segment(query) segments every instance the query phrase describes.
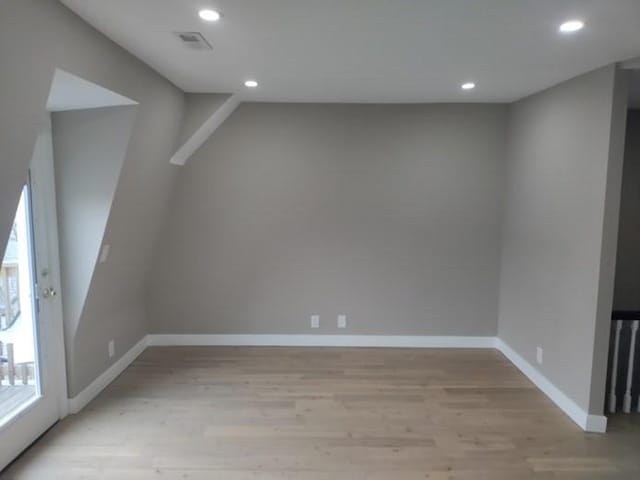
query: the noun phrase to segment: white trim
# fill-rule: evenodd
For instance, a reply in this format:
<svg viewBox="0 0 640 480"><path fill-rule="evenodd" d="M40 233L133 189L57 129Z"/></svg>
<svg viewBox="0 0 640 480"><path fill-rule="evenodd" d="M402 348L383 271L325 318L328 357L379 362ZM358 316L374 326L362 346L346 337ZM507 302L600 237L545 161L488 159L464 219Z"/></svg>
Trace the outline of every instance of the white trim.
<svg viewBox="0 0 640 480"><path fill-rule="evenodd" d="M588 414L585 423L584 427L581 426L584 430L588 432L605 433L607 429L607 422L608 418L604 415L598 415Z"/></svg>
<svg viewBox="0 0 640 480"><path fill-rule="evenodd" d="M114 363L104 372L89 385L73 398L69 398L69 412L73 414L77 413L81 410L124 371L149 345L149 337L147 334L127 352Z"/></svg>
<svg viewBox="0 0 640 480"><path fill-rule="evenodd" d="M40 133L37 137L30 169L32 202L36 263L41 268L45 267L48 272L45 279L42 269L36 273L36 284L58 287L61 285L58 232L55 185L54 159L51 118L48 114L42 120ZM39 342L40 354L45 364L41 366L46 390L43 405L55 398L58 419L64 418L68 413L66 364L62 302L61 296L59 295L40 302L40 310L38 316Z"/></svg>
<svg viewBox="0 0 640 480"><path fill-rule="evenodd" d="M590 415L550 381L540 372L502 340L498 338L496 340L496 348L501 352L526 376L544 393L581 428L586 431L593 432L606 432L607 417L603 415Z"/></svg>
<svg viewBox="0 0 640 480"><path fill-rule="evenodd" d="M328 347L380 347L403 348L495 348L495 337L439 336L394 336L372 335L265 335L205 334L154 334L150 336L149 346L285 346Z"/></svg>
<svg viewBox="0 0 640 480"><path fill-rule="evenodd" d="M195 132L174 154L170 160L171 164L182 166L185 165L190 156L197 151L227 118L233 113L240 103L240 101L237 95L231 95Z"/></svg>

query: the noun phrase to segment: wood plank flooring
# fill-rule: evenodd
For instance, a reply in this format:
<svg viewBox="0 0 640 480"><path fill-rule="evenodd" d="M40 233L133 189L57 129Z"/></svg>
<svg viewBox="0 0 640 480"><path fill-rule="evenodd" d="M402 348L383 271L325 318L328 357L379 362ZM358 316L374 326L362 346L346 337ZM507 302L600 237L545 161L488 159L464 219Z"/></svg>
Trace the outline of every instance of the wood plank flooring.
<svg viewBox="0 0 640 480"><path fill-rule="evenodd" d="M0 476L4 479L202 479L399 480L640 479L640 421L613 418L610 434L584 434L497 351L489 350L180 347L148 349L106 390L80 414L64 419Z"/></svg>

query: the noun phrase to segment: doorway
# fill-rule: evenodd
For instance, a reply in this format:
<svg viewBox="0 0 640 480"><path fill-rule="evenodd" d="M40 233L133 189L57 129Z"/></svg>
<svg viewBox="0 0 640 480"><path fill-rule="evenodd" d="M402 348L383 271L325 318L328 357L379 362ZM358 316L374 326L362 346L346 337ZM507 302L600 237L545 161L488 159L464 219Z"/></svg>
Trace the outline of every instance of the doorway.
<svg viewBox="0 0 640 480"><path fill-rule="evenodd" d="M638 187L640 180L640 70L629 71L629 91L620 208L612 320L610 334L606 400L607 413L618 422L636 422L640 409L640 337L637 333L640 329L640 247L640 197Z"/></svg>
<svg viewBox="0 0 640 480"><path fill-rule="evenodd" d="M57 240L53 166L53 154L50 124L48 122L36 141L31 167L23 187L9 238L4 248L0 273L0 337L2 353L0 357L0 429L0 468L4 467L10 460L66 413L66 381L64 357L62 307L58 293L60 278L57 257Z"/></svg>
<svg viewBox="0 0 640 480"><path fill-rule="evenodd" d="M91 255L75 255L61 269L56 188L56 171L61 162L54 166L54 145L51 113L89 110L107 107L138 105L134 101L84 79L58 69L54 73L41 128L34 149L29 174L26 176L11 235L5 249L4 238L0 240L0 258L3 262L0 274L0 330L2 377L0 401L0 471L51 426L68 413L69 406L65 344L65 334L72 337L78 323L70 318L65 304L63 313L63 293L69 293L74 282L61 283L63 270L69 273L70 268L83 262L95 267Z"/></svg>

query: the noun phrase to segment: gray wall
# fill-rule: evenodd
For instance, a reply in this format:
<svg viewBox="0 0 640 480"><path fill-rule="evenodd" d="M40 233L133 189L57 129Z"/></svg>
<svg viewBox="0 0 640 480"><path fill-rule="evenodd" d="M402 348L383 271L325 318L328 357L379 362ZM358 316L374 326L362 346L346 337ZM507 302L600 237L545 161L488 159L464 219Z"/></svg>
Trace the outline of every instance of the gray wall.
<svg viewBox="0 0 640 480"><path fill-rule="evenodd" d="M55 68L60 68L139 102L132 136L105 231L105 238L112 246L110 261L96 270L88 294L82 318L76 331L66 334L74 340L67 342L70 394L75 395L145 334L147 330L143 292L151 256L167 206L177 169L169 163L179 131L183 105L183 93L156 73L92 28L56 1L44 0L3 0L0 4L0 172L0 239L7 237L38 134L46 118L45 105ZM107 340L116 338L116 356L110 360L107 353Z"/></svg>
<svg viewBox="0 0 640 480"><path fill-rule="evenodd" d="M499 336L534 366L537 345L544 349L544 364L537 368L581 407L591 413L602 414L603 391L600 400L591 399L593 359L598 358L598 382L604 382L600 374L606 366L606 332L602 335L602 326L608 325L613 293L613 269L615 261L615 239L622 158L617 142L623 139L619 132L612 132L612 124L619 128L625 108L611 108L615 101L620 107L621 94L616 99L616 68L610 66L585 75L513 104L510 108L509 142L502 255L499 321Z"/></svg>
<svg viewBox="0 0 640 480"><path fill-rule="evenodd" d="M55 68L61 68L139 102L133 131L102 240L113 245L109 262L95 269L77 329L67 323L70 395L77 393L147 332L188 333L310 333L308 317L315 312L323 317L320 333L334 333L337 313L349 315L349 328L341 333L460 335L499 335L533 364L536 344L546 348L542 372L584 408L598 411L597 390L602 374L604 314L611 298L612 243L619 179L617 133L610 128L620 124L613 66L576 79L511 106L511 128L507 137L505 107L454 105L409 106L297 105L245 104L239 108L181 171L168 163L181 127L184 94L53 0L1 0L0 11L0 239L7 236L38 134L46 120L45 103ZM116 339L116 358L108 360L106 344ZM505 206L500 283L500 223ZM170 195L178 170L181 175L169 210ZM503 195L505 157L508 161L506 200ZM509 156L502 151L509 137Z"/></svg>
<svg viewBox="0 0 640 480"><path fill-rule="evenodd" d="M336 333L336 315L346 313L350 325L345 334L428 335L496 335L499 245L506 120L506 106L433 105L415 106L243 104L182 169L149 287L152 333ZM309 330L309 315L321 315L321 330Z"/></svg>
<svg viewBox="0 0 640 480"><path fill-rule="evenodd" d="M52 115L52 131L55 165L58 223L62 284L62 300L68 335L66 343L72 342L79 323L96 266L107 222L121 170L125 158L137 107L122 107L117 107L61 112ZM69 358L68 363L73 370L78 367Z"/></svg>
<svg viewBox="0 0 640 480"><path fill-rule="evenodd" d="M640 110L630 110L628 117L620 215L617 261L615 285L614 308L620 310L640 310L640 168Z"/></svg>

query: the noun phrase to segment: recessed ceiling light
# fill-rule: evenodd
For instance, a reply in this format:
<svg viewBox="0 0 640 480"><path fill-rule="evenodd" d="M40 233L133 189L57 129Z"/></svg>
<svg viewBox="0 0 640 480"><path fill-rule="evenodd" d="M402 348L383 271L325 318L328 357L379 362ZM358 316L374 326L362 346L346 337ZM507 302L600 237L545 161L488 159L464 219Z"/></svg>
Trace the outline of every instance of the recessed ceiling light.
<svg viewBox="0 0 640 480"><path fill-rule="evenodd" d="M221 14L218 11L210 9L203 9L198 12L199 17L204 20L206 21L213 22L217 21L221 18Z"/></svg>
<svg viewBox="0 0 640 480"><path fill-rule="evenodd" d="M254 80L248 80L244 83L246 87L250 88L254 88L258 87L258 82Z"/></svg>
<svg viewBox="0 0 640 480"><path fill-rule="evenodd" d="M462 83L461 88L464 90L471 90L475 88L476 86L476 84L472 82L468 82L463 84Z"/></svg>
<svg viewBox="0 0 640 480"><path fill-rule="evenodd" d="M573 33L578 31L585 27L585 23L580 20L570 20L565 22L560 25L559 30L562 33Z"/></svg>

